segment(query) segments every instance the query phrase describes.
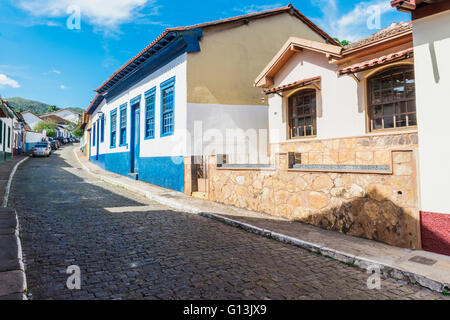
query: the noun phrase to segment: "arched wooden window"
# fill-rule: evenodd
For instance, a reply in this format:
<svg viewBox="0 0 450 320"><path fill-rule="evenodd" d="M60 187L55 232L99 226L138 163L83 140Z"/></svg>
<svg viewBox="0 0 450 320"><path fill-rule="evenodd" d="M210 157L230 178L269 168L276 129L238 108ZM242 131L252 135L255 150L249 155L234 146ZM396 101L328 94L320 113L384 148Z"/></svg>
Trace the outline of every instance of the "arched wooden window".
<svg viewBox="0 0 450 320"><path fill-rule="evenodd" d="M289 132L290 138L299 138L303 137L314 136L317 134L316 127L316 91L313 89L305 89L307 90L302 90L297 93L289 98Z"/></svg>
<svg viewBox="0 0 450 320"><path fill-rule="evenodd" d="M417 126L415 91L415 79L413 65L395 67L381 71L368 79L369 99L369 112L371 131L378 130Z"/></svg>

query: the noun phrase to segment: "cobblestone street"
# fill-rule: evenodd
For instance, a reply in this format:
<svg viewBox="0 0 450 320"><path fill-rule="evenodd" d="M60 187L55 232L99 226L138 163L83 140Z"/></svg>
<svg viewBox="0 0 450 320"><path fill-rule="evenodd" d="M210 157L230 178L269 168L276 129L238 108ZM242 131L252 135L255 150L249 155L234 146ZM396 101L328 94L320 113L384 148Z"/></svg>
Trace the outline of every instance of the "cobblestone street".
<svg viewBox="0 0 450 320"><path fill-rule="evenodd" d="M444 299L443 295L419 288L388 280L382 280L381 290L368 290L367 285L368 274L361 270L309 252L299 248L261 237L197 215L175 211L124 190L94 179L81 169L74 157L72 147L66 146L48 158L33 158L23 164L18 171L12 187L10 203L17 209L21 226L21 235L29 291L32 299L392 299ZM81 268L81 290L70 290L66 288L66 268L74 264Z"/></svg>

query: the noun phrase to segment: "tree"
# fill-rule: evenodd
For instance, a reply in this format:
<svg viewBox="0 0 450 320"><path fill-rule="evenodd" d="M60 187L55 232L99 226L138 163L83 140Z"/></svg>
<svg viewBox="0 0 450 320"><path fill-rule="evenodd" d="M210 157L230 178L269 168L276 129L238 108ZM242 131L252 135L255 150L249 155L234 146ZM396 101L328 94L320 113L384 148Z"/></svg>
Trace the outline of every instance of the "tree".
<svg viewBox="0 0 450 320"><path fill-rule="evenodd" d="M47 137L50 137L55 138L57 134L56 135L57 131L56 128L57 126L55 122L49 121L42 121L38 123L34 129L36 132L40 132L42 133L45 129Z"/></svg>
<svg viewBox="0 0 450 320"><path fill-rule="evenodd" d="M84 134L84 130L79 127L82 125L78 124L71 124L69 127L69 131L71 131L72 135L77 138L82 138Z"/></svg>
<svg viewBox="0 0 450 320"><path fill-rule="evenodd" d="M48 107L48 112L54 112L58 110L60 110L54 105L52 105Z"/></svg>
<svg viewBox="0 0 450 320"><path fill-rule="evenodd" d="M350 41L346 40L344 40L340 41L338 38L333 38L343 46L346 46L350 44Z"/></svg>

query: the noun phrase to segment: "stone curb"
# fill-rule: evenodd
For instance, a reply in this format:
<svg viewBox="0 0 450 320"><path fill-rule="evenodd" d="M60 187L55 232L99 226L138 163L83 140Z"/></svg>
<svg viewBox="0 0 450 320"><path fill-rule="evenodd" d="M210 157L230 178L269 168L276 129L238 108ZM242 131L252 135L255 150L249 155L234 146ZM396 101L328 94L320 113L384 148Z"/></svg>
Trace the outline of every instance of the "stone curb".
<svg viewBox="0 0 450 320"><path fill-rule="evenodd" d="M144 191L129 184L124 183L116 179L109 178L102 175L94 173L79 160L78 156L74 150L77 160L86 171L98 179L119 187L122 187L128 190L139 194L151 200L178 210L186 211L224 223L264 237L302 248L307 250L362 269L375 268L380 270L383 277L403 281L413 285L423 287L441 293L445 290L449 290L450 284L433 280L421 275L412 273L408 271L375 261L364 258L306 241L269 230L264 229L219 215L203 211L194 206L185 205L176 200L163 197Z"/></svg>
<svg viewBox="0 0 450 320"><path fill-rule="evenodd" d="M26 294L27 288L25 269L23 258L21 242L19 236L20 225L17 213L14 209L7 207L12 181L17 170L20 165L30 158L26 157L15 165L10 174L3 199L2 207L0 209L2 211L10 211L14 213L13 215L15 220L14 227L10 229L15 231L11 233L4 229L5 232L0 234L14 234L15 242L17 250L16 258L18 262L16 268L18 264L19 269L10 271L0 272L0 300L27 300Z"/></svg>

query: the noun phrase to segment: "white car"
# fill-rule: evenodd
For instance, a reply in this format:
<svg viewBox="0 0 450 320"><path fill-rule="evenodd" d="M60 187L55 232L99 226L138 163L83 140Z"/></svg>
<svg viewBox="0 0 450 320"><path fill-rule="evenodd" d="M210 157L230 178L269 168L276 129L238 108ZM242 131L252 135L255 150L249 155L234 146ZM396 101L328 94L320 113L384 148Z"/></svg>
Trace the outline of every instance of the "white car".
<svg viewBox="0 0 450 320"><path fill-rule="evenodd" d="M51 153L51 147L48 143L44 142L45 143L40 143L35 145L33 149L32 155L33 157L38 156L44 156L49 157Z"/></svg>

